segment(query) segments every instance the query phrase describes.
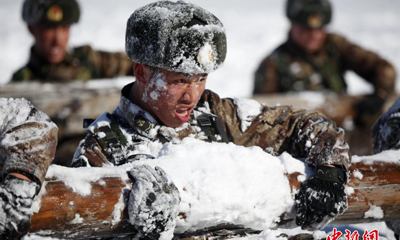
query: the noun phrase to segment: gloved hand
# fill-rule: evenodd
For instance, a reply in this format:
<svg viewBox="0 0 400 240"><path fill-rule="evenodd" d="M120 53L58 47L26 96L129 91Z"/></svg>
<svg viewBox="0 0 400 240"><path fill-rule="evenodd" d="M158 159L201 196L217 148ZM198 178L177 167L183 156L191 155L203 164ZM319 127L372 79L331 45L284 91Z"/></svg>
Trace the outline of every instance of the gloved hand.
<svg viewBox="0 0 400 240"><path fill-rule="evenodd" d="M344 170L334 167L322 166L317 169L317 173L312 177L304 182L295 197L297 214L296 215L296 224L306 230L315 230L320 229L328 224L335 219L335 217L342 213L347 209L348 203L344 185L346 177Z"/></svg>
<svg viewBox="0 0 400 240"><path fill-rule="evenodd" d="M177 188L162 169L158 167L153 168L147 165L142 165L140 166L134 166L128 173L129 176L133 184L133 187L129 199L129 203L128 207L130 223L138 230L141 235L151 239L159 239L161 235L170 236L169 239L172 239L174 229L176 225L176 218L178 214L180 199L179 192Z"/></svg>
<svg viewBox="0 0 400 240"><path fill-rule="evenodd" d="M368 122L375 122L377 116L374 116L380 114L380 110L381 111L384 104L385 100L380 97L376 95L369 95L357 102L353 105L354 109L358 112L354 120L354 123L359 126L363 126ZM371 117L374 117L374 119L370 120Z"/></svg>
<svg viewBox="0 0 400 240"><path fill-rule="evenodd" d="M30 221L33 211L31 208L33 200L40 186L36 183L20 179L9 174L0 185L0 239L10 240L19 239L28 233L30 226Z"/></svg>

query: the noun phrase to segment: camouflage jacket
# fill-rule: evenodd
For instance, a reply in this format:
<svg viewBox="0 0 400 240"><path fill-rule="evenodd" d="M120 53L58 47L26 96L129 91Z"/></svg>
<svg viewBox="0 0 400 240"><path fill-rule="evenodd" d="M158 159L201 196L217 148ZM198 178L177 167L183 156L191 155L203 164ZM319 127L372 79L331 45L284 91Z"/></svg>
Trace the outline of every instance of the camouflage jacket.
<svg viewBox="0 0 400 240"><path fill-rule="evenodd" d="M105 113L96 120L89 126L87 136L80 144L74 156L72 166L93 166L100 167L106 165L117 165L143 158L154 158L150 150L153 142L178 142L185 137L193 137L208 141L232 142L246 147L257 146L272 154L280 154L286 151L295 157L305 159L307 163L317 166L324 164L331 164L340 166L347 171L350 164L348 145L344 141L344 133L342 129L336 128L335 124L324 116L318 113L285 106L271 108L264 106L253 100L221 98L216 94L208 90L204 92L193 112L190 120L181 127L177 128L166 127L160 123L149 114L133 103L126 97L132 85L128 85L124 87L119 105L112 114Z"/></svg>
<svg viewBox="0 0 400 240"><path fill-rule="evenodd" d="M13 172L24 174L34 180L39 184L43 183L47 170L54 157L57 143L57 128L47 115L37 109L25 99L12 99L0 98L0 165L2 169L2 177Z"/></svg>
<svg viewBox="0 0 400 240"><path fill-rule="evenodd" d="M344 73L348 70L352 70L374 86L375 90L375 94L385 100L394 90L396 75L395 69L390 63L371 51L368 51L348 41L342 36L335 34L327 34L326 40L322 48L319 52L312 54L307 54L290 39L279 47L270 55L262 61L255 74L255 83L253 92L256 94L265 93L274 93L292 91L317 90L327 89L339 93L345 93L347 87L344 78Z"/></svg>
<svg viewBox="0 0 400 240"><path fill-rule="evenodd" d="M71 49L66 55L63 61L58 64L51 64L42 59L32 48L29 61L28 61L27 65L15 72L12 77L11 81L16 82L32 80L39 80L45 82L70 82L76 80L84 80L106 78L112 78L116 76L120 76L133 75L133 62L127 57L125 53L120 52L114 53L93 50L90 46L84 46Z"/></svg>

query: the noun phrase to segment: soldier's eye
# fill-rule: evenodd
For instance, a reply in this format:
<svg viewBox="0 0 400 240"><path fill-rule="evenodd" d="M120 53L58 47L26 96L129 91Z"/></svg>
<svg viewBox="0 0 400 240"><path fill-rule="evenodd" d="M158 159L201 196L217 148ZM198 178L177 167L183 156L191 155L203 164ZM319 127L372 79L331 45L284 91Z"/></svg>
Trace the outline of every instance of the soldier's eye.
<svg viewBox="0 0 400 240"><path fill-rule="evenodd" d="M173 81L175 82L173 83L179 84L186 83L186 80L184 79L177 79Z"/></svg>
<svg viewBox="0 0 400 240"><path fill-rule="evenodd" d="M203 82L207 80L207 77L201 77L199 80L199 82Z"/></svg>

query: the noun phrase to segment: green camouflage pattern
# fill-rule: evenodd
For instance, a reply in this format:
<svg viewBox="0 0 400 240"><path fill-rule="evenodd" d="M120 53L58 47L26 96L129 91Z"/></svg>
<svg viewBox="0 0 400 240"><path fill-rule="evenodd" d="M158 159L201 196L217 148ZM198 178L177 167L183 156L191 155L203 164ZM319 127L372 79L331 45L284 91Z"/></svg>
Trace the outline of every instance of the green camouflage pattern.
<svg viewBox="0 0 400 240"><path fill-rule="evenodd" d="M374 86L374 94L384 99L390 96L394 91L396 75L394 67L387 61L375 53L364 49L350 42L340 35L334 34L328 34L325 43L320 51L314 54L308 54L303 51L290 40L281 45L262 61L255 74L254 90L253 94L276 93L280 93L292 91L298 92L308 90L312 91L321 90L329 90L338 93L346 93L347 88L344 75L347 70L351 70L370 83Z"/></svg>
<svg viewBox="0 0 400 240"><path fill-rule="evenodd" d="M55 82L59 83L66 82L70 82L78 80L84 81L85 80L107 78L112 78L118 76L122 76L133 75L133 62L122 52L116 52L116 53L101 51L95 51L88 45L74 48L69 52L67 54L62 62L58 64L51 64L42 59L32 48L30 58L27 65L15 72L12 77L11 82L20 82L34 80L45 82Z"/></svg>
<svg viewBox="0 0 400 240"><path fill-rule="evenodd" d="M350 164L349 147L344 141L344 131L336 127L335 123L315 111L308 111L287 106L276 107L272 108L260 105L260 114L254 117L247 129L243 132L241 127L242 121L237 115L238 107L233 99L226 98L222 99L212 91L206 90L195 109L207 109L206 111L219 117L229 142L246 147L257 146L272 154L277 155L286 151L296 158L304 159L307 163L317 167L321 165L330 164L335 165L347 170ZM130 134L131 138L126 147L131 148L132 152L143 157L145 153L139 153L152 141L166 142L164 141L178 142L184 138L191 137L207 141L211 138L201 138L206 134L196 125L198 118L194 116L181 128L169 128L146 117L148 113L140 115L142 120L149 123L145 131L139 128L137 122L137 114L131 111L139 107L122 95L120 104L113 114L123 132ZM81 142L75 154L72 165L79 166L91 166L98 167L112 165L116 163L109 155L113 152L112 141L106 144L102 141L108 141L106 136L100 141L96 135L102 136L93 124L84 141ZM121 164L128 162L133 154L128 155ZM123 89L123 95L131 89L129 85ZM99 119L106 119L104 113ZM217 134L215 139L222 140Z"/></svg>

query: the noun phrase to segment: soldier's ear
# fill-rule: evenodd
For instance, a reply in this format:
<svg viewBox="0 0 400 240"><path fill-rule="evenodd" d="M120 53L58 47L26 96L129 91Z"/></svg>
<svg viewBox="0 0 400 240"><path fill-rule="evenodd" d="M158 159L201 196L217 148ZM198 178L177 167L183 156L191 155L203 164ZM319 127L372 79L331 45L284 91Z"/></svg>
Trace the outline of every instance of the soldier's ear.
<svg viewBox="0 0 400 240"><path fill-rule="evenodd" d="M134 76L135 76L137 81L144 85L147 83L146 73L146 70L149 70L145 68L149 68L146 65L138 63L135 63L134 66Z"/></svg>

